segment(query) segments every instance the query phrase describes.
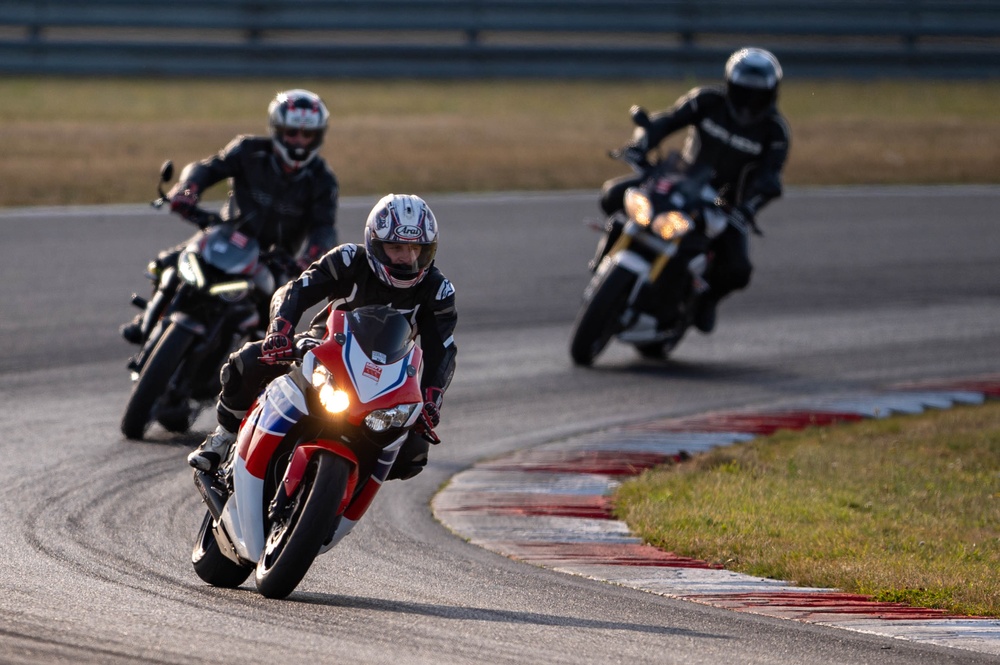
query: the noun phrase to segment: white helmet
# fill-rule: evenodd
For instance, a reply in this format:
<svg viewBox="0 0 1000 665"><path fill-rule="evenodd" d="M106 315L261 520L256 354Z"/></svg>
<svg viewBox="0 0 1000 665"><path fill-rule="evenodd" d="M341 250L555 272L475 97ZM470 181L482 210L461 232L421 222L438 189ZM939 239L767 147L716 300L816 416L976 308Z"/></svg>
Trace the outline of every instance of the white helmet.
<svg viewBox="0 0 1000 665"><path fill-rule="evenodd" d="M364 234L367 258L372 270L383 283L396 288L408 288L416 285L422 280L435 257L438 243L438 226L434 215L423 199L417 196L389 194L382 198L372 209L367 219ZM420 252L411 264L403 265L393 262L386 253L385 244L403 244L420 246Z"/></svg>
<svg viewBox="0 0 1000 665"><path fill-rule="evenodd" d="M323 142L328 125L329 112L319 96L309 91L301 89L294 89L278 93L270 103L268 109L268 121L270 133L276 154L289 168L296 170L304 166L314 158ZM302 132L311 140L306 146L286 143L286 136L296 132Z"/></svg>

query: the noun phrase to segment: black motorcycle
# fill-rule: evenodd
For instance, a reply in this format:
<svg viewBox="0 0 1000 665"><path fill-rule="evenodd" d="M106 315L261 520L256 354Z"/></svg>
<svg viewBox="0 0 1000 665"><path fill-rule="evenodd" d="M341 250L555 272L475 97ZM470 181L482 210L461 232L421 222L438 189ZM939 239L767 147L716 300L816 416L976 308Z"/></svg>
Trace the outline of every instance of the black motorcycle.
<svg viewBox="0 0 1000 665"><path fill-rule="evenodd" d="M282 279L293 277L291 258L283 251L261 253L258 241L243 234L238 221L224 222L218 214L194 207L184 218L202 230L179 255L176 267L165 268L159 278L151 306L140 296L133 294L132 303L146 312L143 318L141 349L128 363L134 384L121 421L121 432L129 439L141 440L154 420L171 432L186 432L204 406L216 398L220 390L219 372L228 355L246 341L260 338L267 316L267 304L276 287L275 272ZM168 201L162 187L173 177L173 164L168 160L160 170L159 197L150 204L159 209Z"/></svg>
<svg viewBox="0 0 1000 665"><path fill-rule="evenodd" d="M570 348L571 357L576 364L590 366L613 337L630 344L644 357L663 359L674 349L692 324L700 295L709 288L705 278L711 264L710 239L725 230L729 215L719 206L717 193L710 184L713 174L710 169L689 167L675 152L654 163L627 148L610 152L611 156L626 163L642 176L639 186L626 190L624 212L609 217L591 265L594 273L585 291L582 305L574 324ZM649 118L643 109L633 106L632 119L637 126L648 128Z"/></svg>

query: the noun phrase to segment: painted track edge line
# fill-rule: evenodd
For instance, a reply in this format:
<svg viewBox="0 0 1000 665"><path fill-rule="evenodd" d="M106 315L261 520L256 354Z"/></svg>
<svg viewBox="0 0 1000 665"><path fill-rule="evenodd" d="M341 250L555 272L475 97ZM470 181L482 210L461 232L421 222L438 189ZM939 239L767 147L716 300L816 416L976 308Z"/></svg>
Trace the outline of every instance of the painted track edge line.
<svg viewBox="0 0 1000 665"><path fill-rule="evenodd" d="M792 583L741 574L654 548L632 534L626 524L611 517L608 498L623 478L682 455L749 440L776 431L944 409L1000 397L1000 375L895 384L885 390L807 398L769 410L728 411L684 417L647 420L546 443L487 460L455 475L432 500L433 515L448 529L473 544L509 558L558 571L704 605L1000 656L1000 619L951 615L943 611L874 601L870 597L829 589L803 588Z"/></svg>

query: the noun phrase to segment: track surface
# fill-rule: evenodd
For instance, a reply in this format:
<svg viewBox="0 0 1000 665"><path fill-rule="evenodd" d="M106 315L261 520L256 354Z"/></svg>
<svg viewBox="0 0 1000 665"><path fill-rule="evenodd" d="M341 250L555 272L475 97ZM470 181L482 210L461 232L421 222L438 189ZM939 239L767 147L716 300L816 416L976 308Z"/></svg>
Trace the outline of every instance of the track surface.
<svg viewBox="0 0 1000 665"><path fill-rule="evenodd" d="M156 430L150 442L126 443L117 428L130 385L123 366L129 350L115 329L133 313L126 301L131 290L145 290L141 268L155 252L189 235L182 222L137 206L104 209L8 211L0 214L3 320L0 353L1 515L5 565L0 568L0 662L188 662L599 663L994 663L988 656L730 612L565 575L510 560L461 541L434 520L427 505L438 486L476 460L627 420L774 403L795 396L862 390L901 380L973 375L1000 370L1000 230L995 223L1000 187L949 189L797 190L772 206L761 220L768 237L753 244L757 269L751 289L724 304L716 334L686 339L668 364L643 363L628 348L613 346L590 371L570 366L567 340L596 236L579 223L598 214L593 193L428 198L445 230L438 263L458 287L460 367L444 405L443 443L425 473L412 481L392 483L350 538L319 560L287 601L267 601L249 586L230 592L201 585L189 564L189 551L202 511L183 459L213 422L204 414L189 437L176 438ZM371 200L349 199L341 206L341 239L355 241Z"/></svg>

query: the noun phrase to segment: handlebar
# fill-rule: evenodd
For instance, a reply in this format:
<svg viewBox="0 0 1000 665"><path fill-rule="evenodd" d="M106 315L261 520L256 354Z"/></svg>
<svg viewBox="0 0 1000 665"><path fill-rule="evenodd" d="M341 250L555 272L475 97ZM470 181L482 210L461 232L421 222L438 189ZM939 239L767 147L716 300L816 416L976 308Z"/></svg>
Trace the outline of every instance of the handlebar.
<svg viewBox="0 0 1000 665"><path fill-rule="evenodd" d="M176 213L182 218L194 224L203 230L211 226L219 224L223 221L220 215L216 212L211 211L195 206L190 209L186 214ZM169 204L169 200L161 190L161 196L150 202L151 206L157 209Z"/></svg>
<svg viewBox="0 0 1000 665"><path fill-rule="evenodd" d="M195 206L186 214L177 213L184 219L196 225L202 230L222 222L222 218L218 213ZM160 174L160 179L157 186L158 198L150 202L152 207L159 209L170 202L162 186L173 178L173 164L171 160L167 160L161 165Z"/></svg>

